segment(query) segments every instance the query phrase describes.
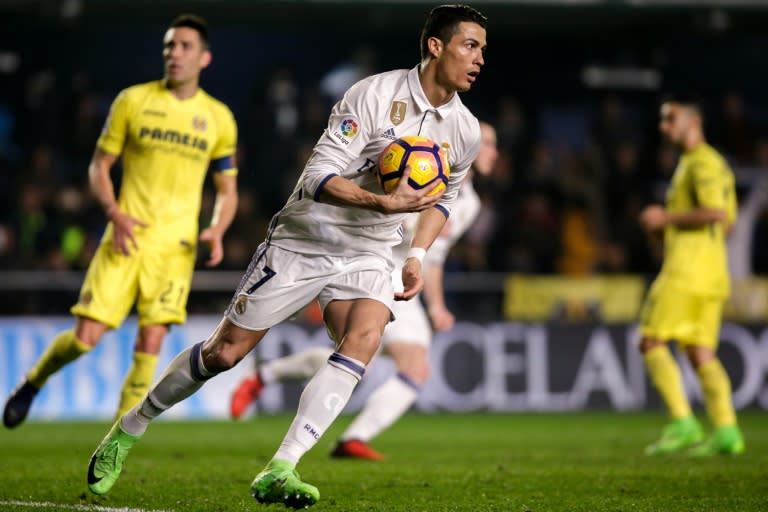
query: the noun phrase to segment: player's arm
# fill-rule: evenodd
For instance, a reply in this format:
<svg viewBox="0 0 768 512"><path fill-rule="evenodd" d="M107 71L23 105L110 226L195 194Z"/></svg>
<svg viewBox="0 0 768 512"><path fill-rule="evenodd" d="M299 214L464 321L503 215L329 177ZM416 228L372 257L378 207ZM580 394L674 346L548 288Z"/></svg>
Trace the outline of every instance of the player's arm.
<svg viewBox="0 0 768 512"><path fill-rule="evenodd" d="M455 317L446 306L443 281L444 275L444 265L427 261L425 270L423 294L425 300L430 321L433 327L437 331L442 331L450 329L455 324Z"/></svg>
<svg viewBox="0 0 768 512"><path fill-rule="evenodd" d="M669 212L665 210L651 210L649 214L644 212L643 219L651 226L660 226L658 230L668 225L676 226L681 229L693 229L716 223L722 224L727 232L729 222L727 210L730 201L731 187L728 180L730 172L715 160L703 158L692 162L690 170L694 197L697 207L685 212Z"/></svg>
<svg viewBox="0 0 768 512"><path fill-rule="evenodd" d="M146 224L123 212L118 205L114 191L114 186L110 172L118 157L97 147L89 165L88 171L90 188L105 212L106 216L113 224L113 246L115 250L125 255L130 255L129 243L136 250L137 245L134 233L134 226L146 227Z"/></svg>
<svg viewBox="0 0 768 512"><path fill-rule="evenodd" d="M237 183L236 174L216 172L213 177L216 194L211 224L201 232L198 240L208 242L210 249L209 259L205 262L207 267L217 266L222 260L224 255L223 244L223 237L235 217L238 201Z"/></svg>
<svg viewBox="0 0 768 512"><path fill-rule="evenodd" d="M422 211L430 208L438 203L442 194L436 194L432 196L427 195L440 184L439 180L420 190L416 190L408 184L409 167L404 172L396 188L390 194L384 195L377 194L363 189L351 181L338 175L332 176L321 185L321 189L317 196L319 201L342 206L349 206L362 208L384 213L397 213Z"/></svg>
<svg viewBox="0 0 768 512"><path fill-rule="evenodd" d="M238 203L236 150L238 137L238 128L234 116L228 107L223 104L214 103L215 107L213 110L220 133L212 150L209 168L213 173L213 181L216 193L210 225L202 230L198 238L200 242L207 242L209 249L209 256L205 264L208 267L217 266L224 258L223 237L235 217Z"/></svg>
<svg viewBox="0 0 768 512"><path fill-rule="evenodd" d="M411 243L411 248L402 269L403 292L396 292L395 300L409 300L418 294L425 284L422 275L422 262L427 251L442 230L447 220L445 212L439 208L431 208L420 212L416 228Z"/></svg>
<svg viewBox="0 0 768 512"><path fill-rule="evenodd" d="M423 257L441 233L446 225L451 207L458 197L459 190L470 169L472 163L476 159L480 149L481 137L479 126L476 121L474 132L475 138L473 142L467 144L467 150L462 159L458 160L451 172L448 185L439 203L433 208L426 209L419 214L417 226L412 239L409 255L403 266L402 277L404 292L395 294L395 300L409 300L421 291L424 285L421 273ZM457 228L460 234L467 226ZM398 188L407 180L402 178Z"/></svg>
<svg viewBox="0 0 768 512"><path fill-rule="evenodd" d="M480 201L474 193L468 192L455 202L455 207L451 212L451 216L446 222L443 229L438 237L433 243L425 257L424 266L424 287L422 292L430 321L434 330L441 331L450 329L455 323L455 317L445 304L444 281L444 265L450 249L455 243L466 231L477 217L480 210Z"/></svg>
<svg viewBox="0 0 768 512"><path fill-rule="evenodd" d="M390 103L381 101L380 90L368 80L362 80L346 91L342 100L335 104L329 117L327 129L318 141L302 175L302 185L305 192L317 201L341 206L361 208L383 213L397 213L421 211L438 204L440 193L428 198L428 193L438 186L437 182L420 190L415 190L407 184L408 169L395 189L387 195L378 194L365 190L352 181L342 176L351 163L360 157L372 141L371 136L381 132L375 121L382 118L382 110L390 108ZM358 169L358 173L372 168L371 166ZM375 164L369 160L367 164Z"/></svg>
<svg viewBox="0 0 768 512"><path fill-rule="evenodd" d="M697 207L691 210L684 212L670 212L660 205L652 205L647 207L641 212L640 221L645 230L651 232L661 231L667 226L671 225L683 229L688 229L702 227L717 222L723 222L725 219L725 211L717 208Z"/></svg>

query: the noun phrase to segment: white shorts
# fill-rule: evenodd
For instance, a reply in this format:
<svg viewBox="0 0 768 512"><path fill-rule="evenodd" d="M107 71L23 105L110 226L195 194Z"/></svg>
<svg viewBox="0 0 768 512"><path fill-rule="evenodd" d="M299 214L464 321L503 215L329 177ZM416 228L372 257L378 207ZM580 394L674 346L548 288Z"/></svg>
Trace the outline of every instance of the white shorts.
<svg viewBox="0 0 768 512"><path fill-rule="evenodd" d="M396 301L391 309L396 319L387 325L384 331L381 341L382 347L386 347L389 343L397 342L414 344L429 347L433 335L430 322L426 312L420 300L420 296L417 296L407 301Z"/></svg>
<svg viewBox="0 0 768 512"><path fill-rule="evenodd" d="M305 255L285 250L263 242L253 258L225 314L226 319L247 330L265 330L297 314L314 299L318 300L322 310L333 300L349 300L363 298L373 299L385 304L392 312L394 295L390 274L392 269L391 263L384 258L368 255L349 257Z"/></svg>

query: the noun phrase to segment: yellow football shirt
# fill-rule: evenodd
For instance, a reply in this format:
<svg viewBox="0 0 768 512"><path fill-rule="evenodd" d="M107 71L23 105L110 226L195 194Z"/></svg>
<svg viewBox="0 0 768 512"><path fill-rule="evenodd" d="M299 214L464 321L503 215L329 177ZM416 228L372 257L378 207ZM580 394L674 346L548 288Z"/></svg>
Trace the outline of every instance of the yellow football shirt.
<svg viewBox="0 0 768 512"><path fill-rule="evenodd" d="M118 202L122 211L149 225L138 232L138 243L152 245L182 242L194 246L198 235L198 220L203 186L208 170L230 174L237 174L233 158L235 153L237 130L233 115L225 105L199 89L191 99L179 100L164 85L162 81L153 81L126 88L116 98L97 144L101 150L114 155L122 155L123 170ZM101 243L111 242L112 226L110 222Z"/></svg>
<svg viewBox="0 0 768 512"><path fill-rule="evenodd" d="M682 228L668 225L664 232L664 260L659 277L681 289L702 295L725 298L730 292L730 279L727 268L726 233L723 223L715 223L696 228ZM708 144L704 143L684 153L681 157L667 192L666 209L672 213L682 213L699 207L724 210L729 224L735 223L737 213L737 205L733 173L724 158Z"/></svg>

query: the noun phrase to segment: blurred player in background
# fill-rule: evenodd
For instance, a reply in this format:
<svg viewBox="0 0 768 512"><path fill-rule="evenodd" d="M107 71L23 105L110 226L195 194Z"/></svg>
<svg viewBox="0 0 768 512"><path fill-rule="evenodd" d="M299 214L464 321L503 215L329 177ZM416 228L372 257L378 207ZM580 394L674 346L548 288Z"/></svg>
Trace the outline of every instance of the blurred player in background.
<svg viewBox="0 0 768 512"><path fill-rule="evenodd" d="M197 240L210 244L208 266L216 266L223 258L222 237L235 215L237 200L235 153L237 130L233 115L225 105L211 97L199 87L200 73L211 61L206 20L194 15L181 15L172 22L164 37L165 75L163 79L133 86L122 91L114 101L89 167L89 183L110 222L88 269L77 303L70 309L75 318L75 328L58 334L12 394L5 405L3 421L7 428L16 427L25 419L34 398L50 376L96 346L107 331L121 325L135 303L139 320L139 330L134 349L133 363L124 381L116 417L122 416L145 395L153 379L159 351L171 324L180 324L186 321L186 305L195 264ZM211 225L197 235L202 192L208 170L214 171L214 182L217 193ZM123 171L119 199L116 198L110 170L121 155Z"/></svg>
<svg viewBox="0 0 768 512"><path fill-rule="evenodd" d="M392 302L411 299L422 290L422 258L443 228L462 183L478 153L481 139L478 121L462 103L458 93L470 90L484 64L486 18L470 6L444 5L431 10L420 36L421 62L410 70L402 69L371 76L353 85L333 109L326 129L320 137L287 203L273 218L267 238L258 249L217 329L205 340L178 354L142 402L115 423L92 455L88 471L89 487L93 493L106 494L118 479L129 450L159 414L196 392L208 379L237 365L260 341L271 327L285 320L318 298L325 323L337 349L304 389L295 418L274 456L251 484L251 493L260 503L280 503L297 508L310 506L319 499L319 489L302 481L295 468L302 456L312 448L341 412L379 346L383 330L392 317ZM408 185L409 168L391 194L381 195L374 162L391 141L389 135L423 135L448 148L451 176L444 194L429 195L440 181L416 191ZM403 270L404 292L395 293L391 283L392 249L401 239L400 226L409 212L421 211Z"/></svg>
<svg viewBox="0 0 768 512"><path fill-rule="evenodd" d="M745 448L732 403L730 379L716 355L723 304L730 292L730 279L727 268L726 237L736 218L737 206L733 173L724 158L705 141L702 105L693 95L669 96L661 105L660 132L682 153L667 193L665 206L650 205L641 212L640 222L650 234L663 235L664 259L661 271L650 288L641 312L641 348L649 375L667 407L672 421L665 427L659 440L646 448L646 454L657 455L688 449L691 455L740 454ZM675 340L685 351L698 376L709 417L714 427L714 433L705 442L702 428L693 413L683 388L681 372L668 347L669 340Z"/></svg>
<svg viewBox="0 0 768 512"><path fill-rule="evenodd" d="M331 456L381 460L384 456L369 446L368 442L390 426L409 410L416 400L420 389L429 376L428 351L434 331L448 330L454 325L455 317L446 307L443 288L443 268L449 250L459 239L476 218L480 210L480 200L472 185L472 176L476 173L486 176L491 172L498 156L496 132L492 125L480 121L481 135L480 150L467 178L463 183L447 224L425 257L424 295L426 310L417 296L413 300L394 303L393 312L396 319L386 326L381 342L383 352L393 359L397 372L372 392L360 413L342 435ZM230 410L233 418L238 419L258 397L265 386L275 382L286 382L310 379L323 365L334 350L324 347L313 347L300 352L266 362L258 366L252 377L243 380L232 395ZM399 263L392 274L393 284L396 289L402 290L402 264L405 260L418 214L413 214L405 220L403 242L393 249L393 259Z"/></svg>

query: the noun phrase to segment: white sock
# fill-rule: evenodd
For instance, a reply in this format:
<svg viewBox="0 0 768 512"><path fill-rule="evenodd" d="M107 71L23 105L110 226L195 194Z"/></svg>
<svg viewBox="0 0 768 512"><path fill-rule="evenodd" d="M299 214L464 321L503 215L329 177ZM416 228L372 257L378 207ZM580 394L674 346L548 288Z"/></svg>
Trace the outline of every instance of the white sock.
<svg viewBox="0 0 768 512"><path fill-rule="evenodd" d="M356 439L367 442L382 432L408 411L418 397L418 386L401 374L396 374L391 377L371 393L361 411L342 435L341 440L347 440Z"/></svg>
<svg viewBox="0 0 768 512"><path fill-rule="evenodd" d="M357 384L364 374L365 365L359 361L334 352L324 367L319 370L306 386L301 396L295 418L275 455L274 459L288 460L295 464L307 451L311 449L344 408Z"/></svg>
<svg viewBox="0 0 768 512"><path fill-rule="evenodd" d="M121 418L121 428L127 433L133 435L142 435L152 420L173 405L185 399L197 391L213 374L204 367L201 355L202 342L180 352L164 371L158 380L153 386L143 400Z"/></svg>
<svg viewBox="0 0 768 512"><path fill-rule="evenodd" d="M260 378L265 385L277 382L304 381L312 377L324 366L330 355L334 352L332 348L328 347L313 347L287 356L271 360L259 365L258 370Z"/></svg>

